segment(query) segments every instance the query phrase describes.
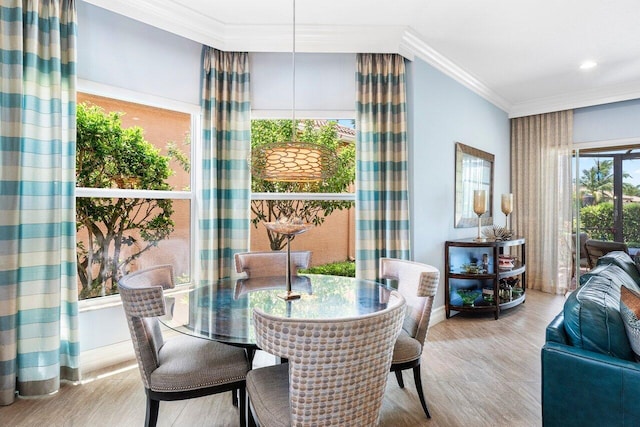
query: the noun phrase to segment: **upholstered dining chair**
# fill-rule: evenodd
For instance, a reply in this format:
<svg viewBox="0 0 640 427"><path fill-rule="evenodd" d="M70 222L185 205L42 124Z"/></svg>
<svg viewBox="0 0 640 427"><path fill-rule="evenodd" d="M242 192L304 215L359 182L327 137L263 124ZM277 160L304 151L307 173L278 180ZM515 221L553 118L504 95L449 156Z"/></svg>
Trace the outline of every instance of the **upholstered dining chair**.
<svg viewBox="0 0 640 427"><path fill-rule="evenodd" d="M162 265L134 272L121 278L117 284L126 316L139 368L147 397L145 426L156 426L160 401L170 401L194 398L228 391L239 392L240 426L246 425L246 373L251 369L243 349L204 339L182 335L164 341L158 318L165 314L165 304L162 290L174 287L173 268L169 265Z"/></svg>
<svg viewBox="0 0 640 427"><path fill-rule="evenodd" d="M627 244L621 242L596 240L592 239L588 239L585 243L585 247L589 266L592 270L596 266L598 259L610 252L617 251L625 251L628 255L629 251Z"/></svg>
<svg viewBox="0 0 640 427"><path fill-rule="evenodd" d="M397 280L397 288L407 301L407 310L402 329L394 347L391 369L395 374L400 388L404 388L404 383L402 375L403 370L412 369L415 384L422 407L427 417L431 418L424 395L421 378L421 359L430 321L433 302L438 286L440 273L435 267L421 263L389 258L380 258L380 275L382 279Z"/></svg>
<svg viewBox="0 0 640 427"><path fill-rule="evenodd" d="M266 251L264 252L247 252L235 254L235 263L237 273L246 273L247 277L285 276L286 272L287 258L287 251ZM298 269L304 269L309 267L311 259L311 251L291 251L291 274L296 275Z"/></svg>
<svg viewBox="0 0 640 427"><path fill-rule="evenodd" d="M268 315L258 309L254 309L253 318L257 345L266 352L288 359L289 363L255 369L247 373L247 391L253 416L260 426L352 426L365 427L377 424L391 362L393 346L401 327L406 306L404 298L397 292L392 291L387 308L378 312L354 318L305 320Z"/></svg>

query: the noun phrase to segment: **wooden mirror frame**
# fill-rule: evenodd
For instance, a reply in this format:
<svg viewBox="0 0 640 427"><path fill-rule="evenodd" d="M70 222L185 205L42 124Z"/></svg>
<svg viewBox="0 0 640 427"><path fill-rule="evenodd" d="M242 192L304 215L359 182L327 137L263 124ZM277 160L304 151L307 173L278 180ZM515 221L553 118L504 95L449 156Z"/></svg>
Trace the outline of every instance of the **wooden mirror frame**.
<svg viewBox="0 0 640 427"><path fill-rule="evenodd" d="M485 226L493 223L492 213L493 209L494 155L456 141L455 168L455 216L454 220L455 228L478 227L478 217L473 210L473 190L487 190L487 210L481 217L481 225Z"/></svg>

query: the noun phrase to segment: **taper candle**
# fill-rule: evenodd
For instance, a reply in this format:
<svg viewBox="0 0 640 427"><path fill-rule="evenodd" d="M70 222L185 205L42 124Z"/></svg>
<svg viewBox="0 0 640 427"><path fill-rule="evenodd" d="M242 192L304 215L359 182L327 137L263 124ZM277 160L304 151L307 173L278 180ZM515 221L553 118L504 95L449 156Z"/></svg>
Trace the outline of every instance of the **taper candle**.
<svg viewBox="0 0 640 427"><path fill-rule="evenodd" d="M478 215L483 215L486 211L486 190L474 190L474 204L473 211Z"/></svg>

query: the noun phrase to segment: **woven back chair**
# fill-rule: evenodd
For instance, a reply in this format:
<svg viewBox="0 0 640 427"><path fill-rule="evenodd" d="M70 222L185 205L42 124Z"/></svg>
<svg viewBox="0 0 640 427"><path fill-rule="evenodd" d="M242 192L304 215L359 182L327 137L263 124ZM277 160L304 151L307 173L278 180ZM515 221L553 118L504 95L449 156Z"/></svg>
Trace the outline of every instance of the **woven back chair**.
<svg viewBox="0 0 640 427"><path fill-rule="evenodd" d="M254 310L253 316L257 345L266 352L288 359L288 363L252 370L247 376L247 388L252 410L258 425L265 427L276 426L372 426L377 424L390 367L394 342L401 328L405 310L404 297L394 291L385 310L364 316L352 318L324 320L292 319L268 315L258 309Z"/></svg>
<svg viewBox="0 0 640 427"><path fill-rule="evenodd" d="M287 251L267 251L265 252L255 252L235 253L235 259L236 271L240 273L244 272L250 278L255 277L286 276L287 256ZM291 274L296 275L298 269L305 269L309 267L311 259L311 251L291 251Z"/></svg>
<svg viewBox="0 0 640 427"><path fill-rule="evenodd" d="M440 272L433 266L421 263L389 258L380 258L380 274L382 279L388 279L397 280L398 290L407 301L407 311L404 321L402 330L395 344L391 369L395 374L400 387L404 389L402 370L412 369L416 387L420 401L426 416L430 417L422 386L420 364L424 345L427 335L432 310L433 302L438 287Z"/></svg>
<svg viewBox="0 0 640 427"><path fill-rule="evenodd" d="M145 426L156 426L160 401L166 401L188 399L227 391L238 392L240 405L240 425L246 425L245 406L246 395L245 380L249 365L244 350L219 343L184 335L164 341L158 318L165 314L163 290L174 288L173 271L170 265L162 265L134 272L120 279L118 285L147 399Z"/></svg>

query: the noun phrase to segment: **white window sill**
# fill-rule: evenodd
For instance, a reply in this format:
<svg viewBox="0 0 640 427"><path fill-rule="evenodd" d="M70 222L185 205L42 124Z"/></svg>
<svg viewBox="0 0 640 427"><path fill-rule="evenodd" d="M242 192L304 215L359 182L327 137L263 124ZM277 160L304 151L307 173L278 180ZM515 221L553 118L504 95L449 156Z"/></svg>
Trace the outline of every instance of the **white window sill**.
<svg viewBox="0 0 640 427"><path fill-rule="evenodd" d="M87 312L96 310L100 310L113 307L122 306L122 302L119 294L87 299L79 301L79 313ZM189 283L176 285L175 289L168 290L164 292L165 296L170 296L170 295L183 293L191 290L191 284Z"/></svg>

